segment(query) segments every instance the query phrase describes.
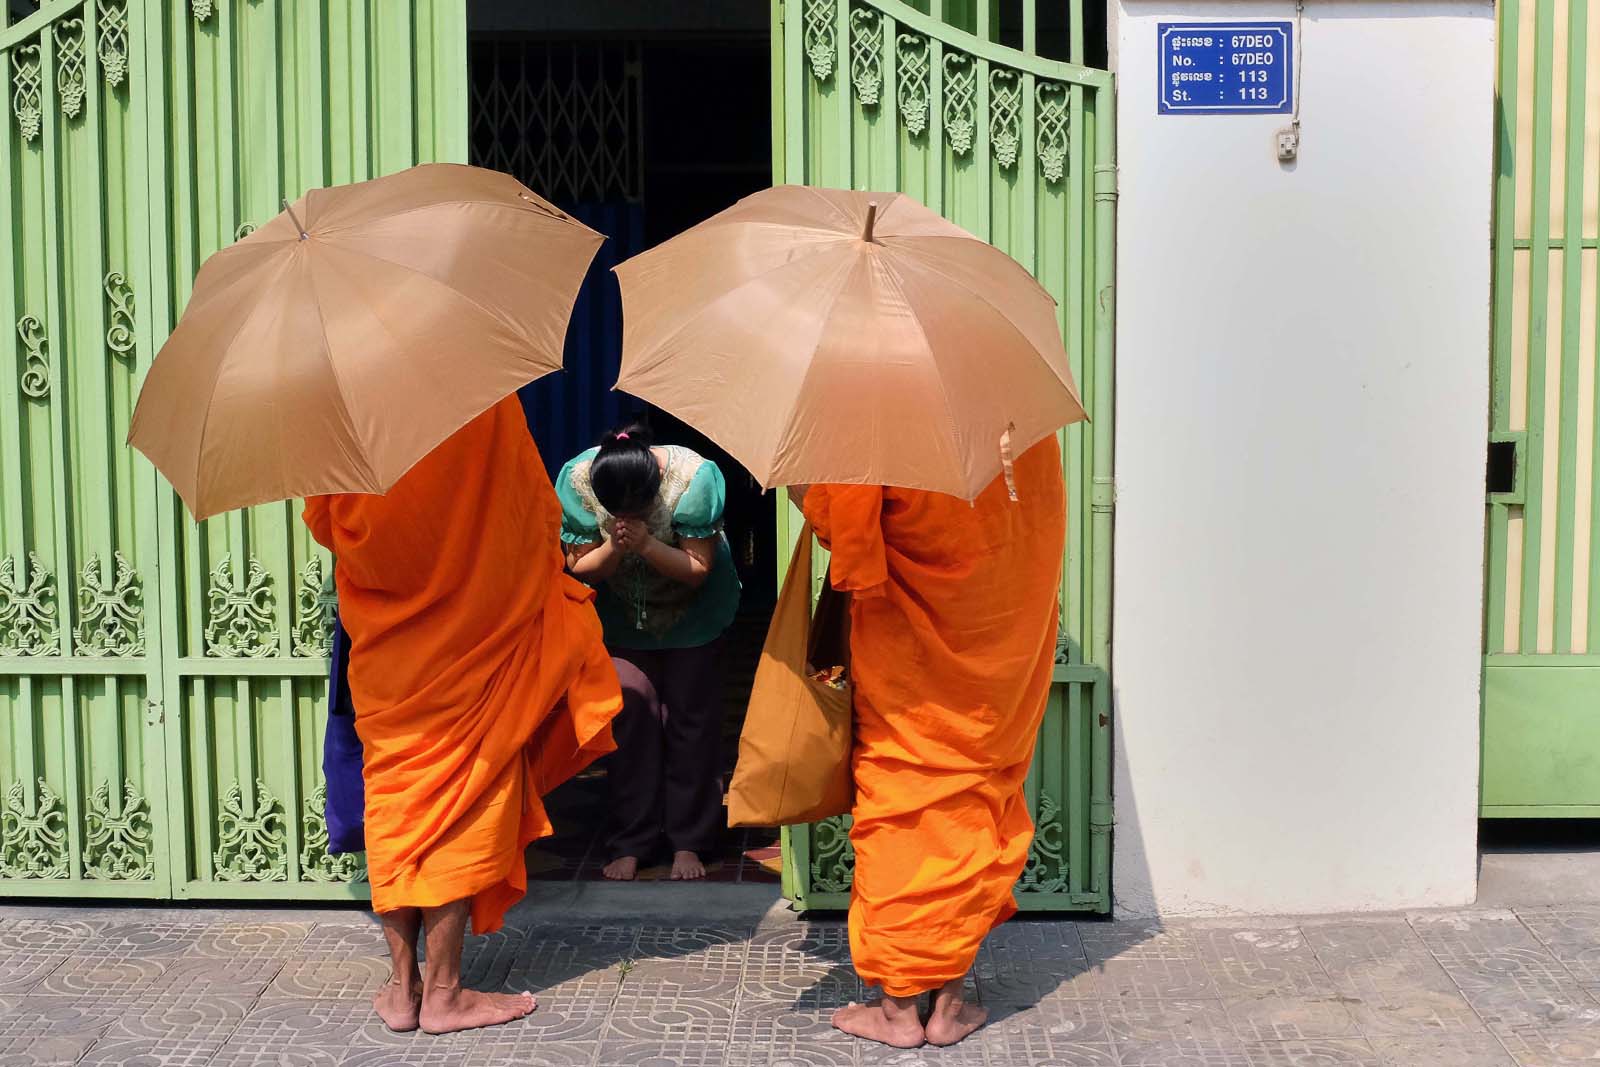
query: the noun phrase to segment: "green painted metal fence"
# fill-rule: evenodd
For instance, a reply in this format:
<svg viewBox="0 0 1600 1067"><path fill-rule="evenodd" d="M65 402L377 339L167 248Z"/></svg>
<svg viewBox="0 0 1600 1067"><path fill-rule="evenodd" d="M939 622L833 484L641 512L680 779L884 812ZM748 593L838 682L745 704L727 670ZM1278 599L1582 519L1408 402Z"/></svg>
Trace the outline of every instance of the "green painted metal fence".
<svg viewBox="0 0 1600 1067"><path fill-rule="evenodd" d="M1600 443L1596 303L1600 282L1600 110L1593 95L1600 86L1600 19L1585 0L1501 0L1499 7L1498 142L1495 192L1493 349L1486 599L1482 813L1491 817L1600 816Z"/></svg>
<svg viewBox="0 0 1600 1067"><path fill-rule="evenodd" d="M774 174L791 183L905 191L1019 259L1058 300L1064 335L1092 422L1062 435L1070 512L1062 601L1065 640L1028 790L1038 830L1017 898L1029 910L1108 910L1110 903L1109 663L1112 399L1113 233L1116 187L1113 83L1109 73L1037 55L1037 4L1023 0L1020 49L1000 44L995 4L981 0L948 9L938 0L913 6L891 0L786 0L774 3ZM785 892L803 908L829 909L845 906L853 862L844 819L786 831ZM780 513L780 543L792 544L798 530L794 512L785 506ZM1082 4L1072 4L1073 59L1082 59Z"/></svg>
<svg viewBox="0 0 1600 1067"><path fill-rule="evenodd" d="M359 860L326 855L319 775L329 600L327 563L309 541L291 504L253 509L196 526L146 462L122 443L142 375L178 316L202 259L276 213L280 197L402 169L418 161L465 159L465 0L57 0L0 31L0 59L10 102L0 149L0 230L11 238L0 286L0 319L14 341L0 350L0 895L291 898L361 895Z"/></svg>

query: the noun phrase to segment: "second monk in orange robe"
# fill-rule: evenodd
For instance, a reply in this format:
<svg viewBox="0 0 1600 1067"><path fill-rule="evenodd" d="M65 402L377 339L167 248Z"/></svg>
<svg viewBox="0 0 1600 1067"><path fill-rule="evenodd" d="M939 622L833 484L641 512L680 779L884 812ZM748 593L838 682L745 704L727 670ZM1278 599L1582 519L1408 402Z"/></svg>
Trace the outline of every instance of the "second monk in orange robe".
<svg viewBox="0 0 1600 1067"><path fill-rule="evenodd" d="M461 944L469 914L476 933L493 932L526 889L525 846L553 831L540 797L613 747L609 721L621 710L621 694L586 587L565 574L559 536L561 509L514 395L473 420L423 459L384 496L347 494L308 499L303 516L315 539L335 555L341 619L351 638L349 680L364 757L365 831L373 905L382 918L395 973L374 1004L393 1029L459 1030L509 1021L534 1009L530 994L482 994L460 989ZM418 971L417 938L427 928L427 980Z"/></svg>
<svg viewBox="0 0 1600 1067"><path fill-rule="evenodd" d="M1065 539L1065 498L1059 448L1052 438L1028 450L1015 464L1016 501L999 478L974 503L926 492L867 486L817 486L800 492L806 516L830 550L833 585L853 594L850 670L855 702L853 845L856 857L848 927L854 965L865 984L882 988L883 1000L840 1009L834 1024L852 1034L905 1047L955 1043L983 1023L983 1013L962 1001L962 984L987 933L1015 912L1012 890L1023 868L1034 830L1023 791L1051 684L1059 619L1058 597ZM923 1024L918 999L934 991L933 1015Z"/></svg>

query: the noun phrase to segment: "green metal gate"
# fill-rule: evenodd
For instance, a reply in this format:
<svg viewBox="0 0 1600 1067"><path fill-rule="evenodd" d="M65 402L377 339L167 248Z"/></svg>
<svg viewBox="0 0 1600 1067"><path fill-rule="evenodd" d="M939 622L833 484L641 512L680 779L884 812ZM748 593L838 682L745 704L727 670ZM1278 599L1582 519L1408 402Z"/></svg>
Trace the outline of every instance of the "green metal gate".
<svg viewBox="0 0 1600 1067"><path fill-rule="evenodd" d="M0 60L10 101L0 148L0 230L10 237L0 288L0 319L13 341L0 350L0 896L307 898L362 895L360 862L326 855L319 776L326 646L329 634L328 568L287 503L194 524L147 463L123 445L138 383L181 310L202 259L276 213L279 201L311 187L362 179L426 161L466 158L465 0L56 0L0 30Z"/></svg>
<svg viewBox="0 0 1600 1067"><path fill-rule="evenodd" d="M1600 246L1600 112L1593 95L1600 86L1600 19L1585 0L1501 0L1499 7L1498 141L1493 242L1494 291L1485 637L1482 814L1489 817L1600 816L1600 440L1596 344L1597 250Z"/></svg>
<svg viewBox="0 0 1600 1067"><path fill-rule="evenodd" d="M1070 512L1062 597L1064 640L1028 791L1038 830L1016 897L1024 910L1109 910L1110 898L1109 682L1114 208L1116 193L1112 75L1083 66L1083 4L1072 0L1069 63L1039 56L1037 0L1023 0L1017 48L999 42L1009 37L992 0L924 0L918 7L892 0L773 0L774 175L790 183L905 191L1019 259L1057 299L1064 336L1092 422L1062 435ZM844 819L785 831L784 892L802 908L833 909L847 904L853 860ZM780 507L780 544L792 544L798 532L796 512Z"/></svg>

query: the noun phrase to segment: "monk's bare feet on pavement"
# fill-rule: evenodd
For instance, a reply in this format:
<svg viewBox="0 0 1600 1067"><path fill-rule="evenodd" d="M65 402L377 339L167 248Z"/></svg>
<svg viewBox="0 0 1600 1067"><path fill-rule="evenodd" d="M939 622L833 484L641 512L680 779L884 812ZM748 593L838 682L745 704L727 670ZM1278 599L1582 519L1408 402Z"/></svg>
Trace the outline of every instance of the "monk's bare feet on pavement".
<svg viewBox="0 0 1600 1067"><path fill-rule="evenodd" d="M698 854L692 851L681 850L675 852L671 873L671 880L703 880L707 872Z"/></svg>
<svg viewBox="0 0 1600 1067"><path fill-rule="evenodd" d="M636 879L639 862L638 857L626 856L612 861L603 868L603 874L606 879L628 881Z"/></svg>
<svg viewBox="0 0 1600 1067"><path fill-rule="evenodd" d="M918 998L896 998L886 997L863 1004L852 1003L835 1011L832 1017L832 1026L846 1034L898 1048L919 1048L927 1042L919 1014Z"/></svg>
<svg viewBox="0 0 1600 1067"><path fill-rule="evenodd" d="M391 979L375 994L373 1002L375 1010L387 1028L393 1032L404 1033L416 1030L419 1024L422 995L422 981L419 973L408 980Z"/></svg>
<svg viewBox="0 0 1600 1067"><path fill-rule="evenodd" d="M533 994L526 992L510 994L481 992L457 987L449 989L437 988L426 991L422 1002L419 1021L422 1031L435 1035L499 1025L521 1019L535 1010L537 1002Z"/></svg>
<svg viewBox="0 0 1600 1067"><path fill-rule="evenodd" d="M929 1044L943 1047L956 1044L984 1025L988 1016L986 1009L965 1000L964 979L956 979L935 992L932 1012L925 1026L926 1039Z"/></svg>

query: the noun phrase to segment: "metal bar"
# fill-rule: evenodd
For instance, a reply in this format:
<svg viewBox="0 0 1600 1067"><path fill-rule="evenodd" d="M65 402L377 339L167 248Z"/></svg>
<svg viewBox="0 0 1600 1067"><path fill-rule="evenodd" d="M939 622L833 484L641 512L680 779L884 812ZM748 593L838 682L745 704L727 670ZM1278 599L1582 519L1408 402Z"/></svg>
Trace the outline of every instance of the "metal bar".
<svg viewBox="0 0 1600 1067"><path fill-rule="evenodd" d="M1072 684L1065 687L1063 706L1064 719L1056 731L1049 731L1039 740L1045 749L1047 769L1052 761L1056 764L1058 794L1053 798L1058 802L1065 846L1065 862L1070 888L1081 889L1088 881L1088 812L1081 807L1080 798L1087 796L1089 762L1086 744L1089 739L1088 714L1082 684Z"/></svg>
<svg viewBox="0 0 1600 1067"><path fill-rule="evenodd" d="M897 103L898 83L897 24L887 16L880 16L879 22L882 83L879 100L873 122L873 180L870 187L876 190L897 189L902 187L901 144Z"/></svg>
<svg viewBox="0 0 1600 1067"><path fill-rule="evenodd" d="M57 95L56 44L53 32L40 33L43 160L47 182L43 192L45 225L44 229L46 332L50 340L48 358L51 384L48 397L52 437L51 463L54 515L54 542L60 656L71 655L77 608L73 593L76 568L72 547L73 514L69 503L74 496L66 462L69 452L68 403L71 393L63 350L69 342L68 320L70 303L62 261L63 250L60 102Z"/></svg>
<svg viewBox="0 0 1600 1067"><path fill-rule="evenodd" d="M192 833L193 855L190 868L175 875L175 888L181 893L186 885L197 882L208 883L214 880L214 836L218 799L215 785L216 753L212 715L214 711L208 699L209 684L205 678L191 679L188 705L176 719L183 741L193 739L194 753L185 753L184 764L191 772L187 777L191 790L181 809L183 819Z"/></svg>
<svg viewBox="0 0 1600 1067"><path fill-rule="evenodd" d="M1083 86L1068 87L1068 170L1063 180L1066 217L1065 284L1061 312L1065 317L1062 330L1080 389L1090 403L1096 366L1088 347L1093 327L1086 314L1092 295L1087 290L1094 284L1088 268L1091 256L1092 220L1088 219L1090 188L1089 162L1091 153L1086 133ZM1064 615L1078 619L1070 634L1082 650L1086 638L1083 612L1092 609L1092 590L1086 586L1087 554L1093 550L1093 532L1080 520L1069 523L1063 572ZM1065 430L1064 470L1070 489L1078 495L1075 518L1086 514L1080 504L1087 487L1092 444L1082 426ZM1091 408L1095 419L1100 412Z"/></svg>
<svg viewBox="0 0 1600 1067"><path fill-rule="evenodd" d="M1099 88L1110 88L1112 83L1111 72L1088 67L1076 62L1062 62L1035 56L1019 56L1015 50L986 40L943 22L940 4L935 0L930 14L924 14L900 0L872 0L873 6L903 26L938 40L956 49L1005 65L1015 65L1047 78ZM1033 0L1024 3L1025 10Z"/></svg>
<svg viewBox="0 0 1600 1067"><path fill-rule="evenodd" d="M25 581L29 566L29 545L25 500L23 457L23 396L19 385L21 356L15 344L7 343L0 349L9 354L0 358L0 443L0 483L5 491L0 496L0 536L0 558L12 556L18 573ZM5 253L8 269L0 280L0 327L13 337L19 318L18 302L26 262L24 242L14 238L18 231L14 196L9 191L20 187L16 140L7 117L7 125L0 137L0 177L8 193L0 196L0 231L12 236ZM9 51L0 53L0 72L10 77L12 56Z"/></svg>
<svg viewBox="0 0 1600 1067"><path fill-rule="evenodd" d="M834 112L834 118L838 125L836 150L839 154L836 164L840 169L836 171L832 182L840 188L858 188L855 182L855 156L853 140L852 44L851 40L850 11L851 0L835 0L835 37L838 53L832 84Z"/></svg>
<svg viewBox="0 0 1600 1067"><path fill-rule="evenodd" d="M983 240L990 241L992 232L992 186L993 172L991 160L991 106L990 63L982 58L973 58L973 64L976 92L974 108L974 141L971 158L965 165L965 180L958 184L967 187L962 198L967 214L966 227ZM962 163L955 166L956 176L961 177Z"/></svg>
<svg viewBox="0 0 1600 1067"><path fill-rule="evenodd" d="M1552 110L1553 0L1537 0L1535 35L1536 73L1534 80L1534 139L1532 163L1533 200L1532 219L1534 243L1531 250L1527 409L1528 445L1526 455L1528 493L1524 509L1519 650L1530 651L1538 648L1540 616L1540 578L1544 520L1544 451L1548 333L1549 236L1550 226Z"/></svg>
<svg viewBox="0 0 1600 1067"><path fill-rule="evenodd" d="M944 136L944 62L945 52L943 42L936 36L928 35L929 65L929 110L926 139L928 159L928 173L925 204L936 213L945 214L945 191L947 167L945 160L946 147Z"/></svg>
<svg viewBox="0 0 1600 1067"><path fill-rule="evenodd" d="M1112 531L1114 504L1113 444L1114 414L1115 216L1117 193L1115 90L1096 91L1092 113L1094 126L1095 226L1095 360L1098 371L1095 382L1096 419L1093 425L1093 495L1091 506L1094 551L1091 560L1091 580L1095 593L1092 623L1085 656L1109 673L1111 665L1112 569ZM1112 815L1111 766L1112 705L1108 678L1097 683L1097 710L1091 727L1097 732L1091 747L1091 826L1105 830L1096 833L1091 860L1094 890L1100 895L1100 910L1110 909L1110 823Z"/></svg>
<svg viewBox="0 0 1600 1067"><path fill-rule="evenodd" d="M70 675L61 679L61 701L63 757L62 762L62 794L68 842L69 878L75 882L83 881L83 799L86 795L81 777L81 760L86 758L83 733L81 729L77 680ZM117 795L120 800L120 781L116 785Z"/></svg>
<svg viewBox="0 0 1600 1067"><path fill-rule="evenodd" d="M1038 57L1038 31L1037 27L1038 23L1037 4L1036 0L1022 0L1022 51L1030 57ZM1031 124L1027 129L1032 129Z"/></svg>
<svg viewBox="0 0 1600 1067"><path fill-rule="evenodd" d="M1491 431L1506 431L1510 425L1510 378L1513 358L1514 244L1516 193L1517 106L1507 103L1507 93L1515 94L1518 78L1520 0L1502 0L1499 5L1500 83L1496 97L1497 128L1493 260L1493 343L1491 402ZM1509 540L1509 505L1491 504L1488 517L1487 580L1485 612L1485 642L1487 651L1502 651L1505 643L1506 575Z"/></svg>
<svg viewBox="0 0 1600 1067"><path fill-rule="evenodd" d="M1557 479L1554 608L1554 651L1572 651L1578 446L1578 399L1581 352L1582 253L1576 249L1563 253L1562 291L1563 303L1560 421ZM1588 0L1569 0L1566 124L1565 136L1564 235L1573 246L1581 238L1584 220L1584 199L1587 20Z"/></svg>
<svg viewBox="0 0 1600 1067"><path fill-rule="evenodd" d="M169 693L178 704L183 697L168 657L176 655L179 645L181 601L175 594L179 587L177 514L174 495L143 455L134 455L133 468L142 484L145 506L140 510L144 573L157 577L145 585L147 664L146 699L159 714L145 717L146 729L158 731L144 746L147 790L151 805L160 892L166 896L189 865L187 836L176 828L188 824L184 803L184 759L178 710L164 708ZM142 313L135 318L138 337L135 389L141 384L158 349L171 327L173 311L172 273L179 252L173 240L171 205L175 192L169 184L167 153L139 148L144 159L143 188L130 188L130 203L143 203L143 210L131 211L130 237L144 251L143 272L148 293ZM171 127L175 151L184 133L171 122L165 77L169 69L167 56L182 51L167 45L183 38L169 35L160 2L129 8L130 143L145 147ZM171 65L181 69L181 61L175 57Z"/></svg>
<svg viewBox="0 0 1600 1067"><path fill-rule="evenodd" d="M277 728L283 737L286 765L281 772L288 774L276 793L284 798L285 812L287 879L291 884L301 882L299 857L302 849L302 826L300 815L304 806L304 784L298 772L301 768L297 742L299 727L293 680L285 677L279 684L279 696L283 705Z"/></svg>
<svg viewBox="0 0 1600 1067"><path fill-rule="evenodd" d="M39 9L30 15L0 30L0 49L8 49L11 45L24 42L35 34L43 32L56 23L61 17L70 13L76 8L85 4L86 0L51 0L42 4ZM94 0L87 0L90 5Z"/></svg>
<svg viewBox="0 0 1600 1067"><path fill-rule="evenodd" d="M51 656L47 657L0 657L0 675L13 674L34 674L44 677L72 676L116 676L140 673L157 662L154 657L104 658Z"/></svg>

